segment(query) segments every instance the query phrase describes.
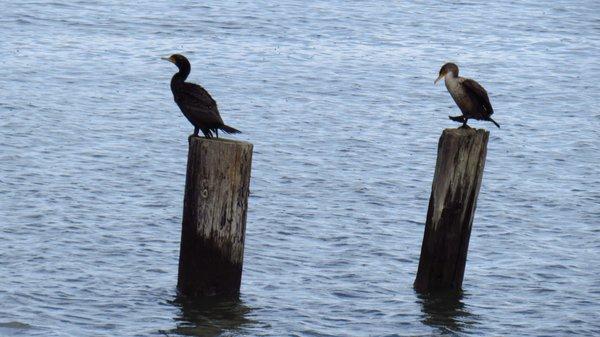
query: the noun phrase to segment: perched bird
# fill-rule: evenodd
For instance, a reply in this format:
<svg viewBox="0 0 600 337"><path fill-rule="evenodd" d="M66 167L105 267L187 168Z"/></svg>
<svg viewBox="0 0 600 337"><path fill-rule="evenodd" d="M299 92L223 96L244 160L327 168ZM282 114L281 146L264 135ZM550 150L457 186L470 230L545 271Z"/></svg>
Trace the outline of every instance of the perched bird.
<svg viewBox="0 0 600 337"><path fill-rule="evenodd" d="M448 116L451 120L463 123L463 127L467 127L468 119L484 120L493 122L500 129L500 125L491 118L493 110L486 91L481 85L474 80L458 76L459 72L458 66L453 63L445 63L439 71L439 77L434 81L434 85L443 78L445 79L445 84L448 91L462 112L462 116Z"/></svg>
<svg viewBox="0 0 600 337"><path fill-rule="evenodd" d="M175 101L184 115L195 127L193 136L197 136L200 129L206 138L213 138L212 132L215 133L216 138L218 138L218 129L228 133L240 133L240 131L224 124L217 107L217 103L203 87L194 83L184 82L190 73L191 67L190 63L184 55L174 54L169 57L161 59L174 63L180 70L172 77L170 85Z"/></svg>

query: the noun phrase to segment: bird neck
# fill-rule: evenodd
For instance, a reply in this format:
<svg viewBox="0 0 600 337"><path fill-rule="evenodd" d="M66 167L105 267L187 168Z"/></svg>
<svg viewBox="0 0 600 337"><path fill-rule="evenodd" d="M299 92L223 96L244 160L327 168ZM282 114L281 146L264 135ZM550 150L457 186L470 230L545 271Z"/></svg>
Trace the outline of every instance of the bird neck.
<svg viewBox="0 0 600 337"><path fill-rule="evenodd" d="M445 76L444 79L445 83L453 83L458 80L458 76L452 72L448 72Z"/></svg>
<svg viewBox="0 0 600 337"><path fill-rule="evenodd" d="M179 66L179 72L178 72L173 76L172 81L173 82L184 82L187 78L190 73L191 68L189 64L186 64Z"/></svg>
<svg viewBox="0 0 600 337"><path fill-rule="evenodd" d="M456 76L446 76L445 79L445 85L447 89L452 95L457 94L461 92L461 88L459 80L460 79Z"/></svg>

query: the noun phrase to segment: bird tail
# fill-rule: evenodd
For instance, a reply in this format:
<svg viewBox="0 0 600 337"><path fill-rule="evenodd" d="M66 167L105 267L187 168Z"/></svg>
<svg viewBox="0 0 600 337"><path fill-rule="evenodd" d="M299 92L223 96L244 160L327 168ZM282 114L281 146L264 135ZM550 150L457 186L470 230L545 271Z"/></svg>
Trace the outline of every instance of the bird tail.
<svg viewBox="0 0 600 337"><path fill-rule="evenodd" d="M500 128L500 125L490 117L488 117L488 120L492 122L499 128Z"/></svg>
<svg viewBox="0 0 600 337"><path fill-rule="evenodd" d="M242 132L234 128L224 124L220 126L217 128L227 133L232 134L240 133Z"/></svg>

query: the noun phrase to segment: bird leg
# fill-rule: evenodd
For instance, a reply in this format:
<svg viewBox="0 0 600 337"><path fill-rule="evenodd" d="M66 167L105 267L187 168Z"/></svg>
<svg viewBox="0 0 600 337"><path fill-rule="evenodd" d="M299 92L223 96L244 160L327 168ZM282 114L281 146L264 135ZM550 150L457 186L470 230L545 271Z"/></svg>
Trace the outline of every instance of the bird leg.
<svg viewBox="0 0 600 337"><path fill-rule="evenodd" d="M199 128L197 127L194 128L194 133L192 134L188 137L188 141L190 141L192 137L198 137Z"/></svg>
<svg viewBox="0 0 600 337"><path fill-rule="evenodd" d="M206 139L210 139L212 138L212 134L210 129L208 129L202 128L202 131Z"/></svg>
<svg viewBox="0 0 600 337"><path fill-rule="evenodd" d="M216 138L218 139L219 138L218 135L218 129L219 128L215 129Z"/></svg>

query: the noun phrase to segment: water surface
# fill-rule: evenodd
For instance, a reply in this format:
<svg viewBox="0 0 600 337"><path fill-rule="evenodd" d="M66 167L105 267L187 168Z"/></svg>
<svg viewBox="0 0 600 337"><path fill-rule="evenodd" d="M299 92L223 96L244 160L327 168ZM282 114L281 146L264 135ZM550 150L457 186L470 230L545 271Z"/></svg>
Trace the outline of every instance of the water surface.
<svg viewBox="0 0 600 337"><path fill-rule="evenodd" d="M600 335L600 165L600 81L600 5L594 1L517 2L496 4L485 1L450 3L423 1L411 3L286 0L197 4L193 2L53 1L1 2L0 72L0 335L35 336L255 336L580 335ZM205 86L218 101L225 122L245 132L235 138L255 144L242 292L240 302L187 303L176 298L175 290L188 134L193 131L172 100L168 82L176 67L158 58L177 52L186 54L193 64L190 79ZM440 66L448 60L458 63L464 76L473 77L488 89L501 130L484 121L471 124L491 130L487 161L473 229L462 298L424 298L413 291L439 135L444 128L457 126L446 117L458 112L443 85L432 86Z"/></svg>

